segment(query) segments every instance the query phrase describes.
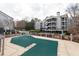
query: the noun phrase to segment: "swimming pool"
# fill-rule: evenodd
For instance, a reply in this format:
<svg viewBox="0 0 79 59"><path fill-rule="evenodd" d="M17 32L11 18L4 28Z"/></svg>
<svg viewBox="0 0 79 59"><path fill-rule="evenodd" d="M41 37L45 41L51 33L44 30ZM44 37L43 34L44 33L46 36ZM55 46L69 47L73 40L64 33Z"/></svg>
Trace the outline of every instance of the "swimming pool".
<svg viewBox="0 0 79 59"><path fill-rule="evenodd" d="M33 43L36 43L36 46L35 46L29 50L23 53L21 56L57 56L57 54L58 42L56 41L51 41L38 38L35 38L31 36L27 36L23 35L25 36L16 37L12 38L11 43L16 44L23 47L27 47L29 45Z"/></svg>

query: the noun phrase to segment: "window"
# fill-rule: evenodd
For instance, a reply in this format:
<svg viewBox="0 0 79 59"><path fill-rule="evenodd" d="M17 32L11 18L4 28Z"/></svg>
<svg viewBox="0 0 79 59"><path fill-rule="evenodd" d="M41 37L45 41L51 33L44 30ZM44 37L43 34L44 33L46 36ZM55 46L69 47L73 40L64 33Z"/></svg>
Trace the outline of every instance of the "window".
<svg viewBox="0 0 79 59"><path fill-rule="evenodd" d="M62 25L62 29L65 29L64 25L63 27Z"/></svg>
<svg viewBox="0 0 79 59"><path fill-rule="evenodd" d="M52 18L52 21L56 21L57 19L56 18Z"/></svg>
<svg viewBox="0 0 79 59"><path fill-rule="evenodd" d="M67 22L62 22L61 26L62 25L67 25Z"/></svg>
<svg viewBox="0 0 79 59"><path fill-rule="evenodd" d="M51 29L51 27L46 28L49 29Z"/></svg>
<svg viewBox="0 0 79 59"><path fill-rule="evenodd" d="M62 26L62 29L66 29L67 27L66 26Z"/></svg>
<svg viewBox="0 0 79 59"><path fill-rule="evenodd" d="M62 22L62 25L65 25L65 22Z"/></svg>
<svg viewBox="0 0 79 59"><path fill-rule="evenodd" d="M64 21L64 17L61 17L61 21Z"/></svg>
<svg viewBox="0 0 79 59"><path fill-rule="evenodd" d="M52 25L56 25L56 23L52 23Z"/></svg>
<svg viewBox="0 0 79 59"><path fill-rule="evenodd" d="M53 29L56 30L56 27L52 27L52 31Z"/></svg>
<svg viewBox="0 0 79 59"><path fill-rule="evenodd" d="M52 20L50 19L46 20L49 22Z"/></svg>
<svg viewBox="0 0 79 59"><path fill-rule="evenodd" d="M48 23L47 26L51 25L51 23Z"/></svg>
<svg viewBox="0 0 79 59"><path fill-rule="evenodd" d="M67 17L61 17L61 21L67 21Z"/></svg>

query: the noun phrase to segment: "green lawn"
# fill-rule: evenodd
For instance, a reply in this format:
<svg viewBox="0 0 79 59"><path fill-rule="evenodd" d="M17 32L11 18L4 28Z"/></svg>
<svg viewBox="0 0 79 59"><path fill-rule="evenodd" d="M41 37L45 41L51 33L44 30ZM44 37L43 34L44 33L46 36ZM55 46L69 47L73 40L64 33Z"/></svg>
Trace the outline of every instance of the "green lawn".
<svg viewBox="0 0 79 59"><path fill-rule="evenodd" d="M56 41L51 41L42 39L34 38L30 36L22 36L20 37L12 38L11 43L13 43L23 47L27 47L29 45L33 43L36 43L36 46L35 46L26 52L25 52L20 56L57 56L57 52L58 42Z"/></svg>

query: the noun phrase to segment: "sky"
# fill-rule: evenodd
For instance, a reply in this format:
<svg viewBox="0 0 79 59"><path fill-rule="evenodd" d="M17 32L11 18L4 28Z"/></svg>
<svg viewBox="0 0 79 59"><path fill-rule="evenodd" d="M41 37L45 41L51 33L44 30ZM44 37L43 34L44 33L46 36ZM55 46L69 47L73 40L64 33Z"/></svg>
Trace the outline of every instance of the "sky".
<svg viewBox="0 0 79 59"><path fill-rule="evenodd" d="M15 22L17 20L21 20L26 17L28 18L28 20L33 17L34 17L38 18L42 20L47 16L56 15L56 12L61 12L59 13L64 14L67 7L70 3L78 3L79 1L77 0L0 0L0 11L1 11L5 13L14 18Z"/></svg>

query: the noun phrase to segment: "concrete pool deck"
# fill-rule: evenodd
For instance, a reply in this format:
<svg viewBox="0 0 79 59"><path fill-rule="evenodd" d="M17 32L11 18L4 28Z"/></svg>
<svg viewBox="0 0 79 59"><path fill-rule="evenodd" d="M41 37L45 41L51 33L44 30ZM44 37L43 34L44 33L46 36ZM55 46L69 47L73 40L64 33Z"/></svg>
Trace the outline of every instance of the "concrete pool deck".
<svg viewBox="0 0 79 59"><path fill-rule="evenodd" d="M32 36L38 38L42 38L43 40L43 38L47 40L53 40L58 41L58 54L57 52L58 56L79 56L79 50L78 52L79 48L79 43L74 43L76 42L69 41L58 39L50 38L37 36ZM5 52L4 56L18 56L25 52L26 51L27 51L36 45L35 43L32 44L25 48L17 45L15 44L10 43L11 37L10 38L6 38L5 41Z"/></svg>

